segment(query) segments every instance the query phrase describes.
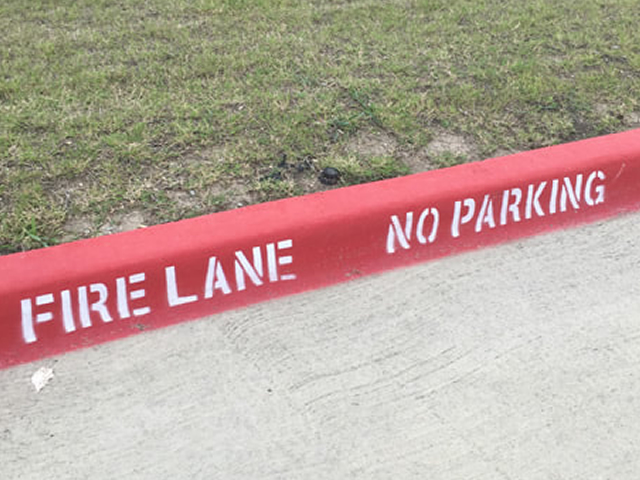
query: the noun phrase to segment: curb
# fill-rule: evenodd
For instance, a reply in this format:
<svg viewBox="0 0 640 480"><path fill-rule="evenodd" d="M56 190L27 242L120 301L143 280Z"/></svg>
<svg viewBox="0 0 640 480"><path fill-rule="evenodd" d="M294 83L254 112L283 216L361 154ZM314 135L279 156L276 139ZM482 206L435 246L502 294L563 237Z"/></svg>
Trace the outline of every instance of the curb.
<svg viewBox="0 0 640 480"><path fill-rule="evenodd" d="M425 173L288 199L44 249L0 257L0 369L6 367L270 299L331 285L369 274L597 220L640 209L640 129Z"/></svg>

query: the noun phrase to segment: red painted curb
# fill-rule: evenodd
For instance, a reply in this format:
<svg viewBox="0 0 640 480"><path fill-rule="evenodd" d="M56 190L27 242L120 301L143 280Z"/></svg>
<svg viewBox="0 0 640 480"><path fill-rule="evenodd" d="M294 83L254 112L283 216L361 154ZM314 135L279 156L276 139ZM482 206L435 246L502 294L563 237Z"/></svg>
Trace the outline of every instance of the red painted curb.
<svg viewBox="0 0 640 480"><path fill-rule="evenodd" d="M523 153L442 170L279 201L148 228L4 257L0 257L0 368L24 362L261 301L342 282L352 278L544 232L601 219L640 208L640 129L627 132Z"/></svg>

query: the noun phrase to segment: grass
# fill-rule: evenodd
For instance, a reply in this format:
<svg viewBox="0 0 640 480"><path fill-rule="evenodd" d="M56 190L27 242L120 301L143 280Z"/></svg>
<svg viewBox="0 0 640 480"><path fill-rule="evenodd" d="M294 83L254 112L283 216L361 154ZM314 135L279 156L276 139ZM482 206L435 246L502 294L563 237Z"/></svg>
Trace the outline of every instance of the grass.
<svg viewBox="0 0 640 480"><path fill-rule="evenodd" d="M320 168L331 165L342 171L341 186L407 174L416 168L412 159L426 157L424 165L439 167L472 160L453 150L429 154L429 145L441 134L456 135L472 145L479 159L503 151L524 150L624 130L640 124L640 11L636 0L447 0L307 0L149 0L144 2L89 0L2 1L0 11L0 254L26 250L101 233L135 211L149 225L326 188L317 181Z"/></svg>

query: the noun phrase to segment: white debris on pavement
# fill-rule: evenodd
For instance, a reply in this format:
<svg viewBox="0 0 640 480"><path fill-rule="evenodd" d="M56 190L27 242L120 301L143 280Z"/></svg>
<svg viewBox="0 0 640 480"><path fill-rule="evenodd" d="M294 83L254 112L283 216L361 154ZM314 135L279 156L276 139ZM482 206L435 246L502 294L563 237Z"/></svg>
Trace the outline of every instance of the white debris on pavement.
<svg viewBox="0 0 640 480"><path fill-rule="evenodd" d="M54 373L52 368L46 367L41 367L32 375L31 380L36 390L36 392L40 392L54 377Z"/></svg>

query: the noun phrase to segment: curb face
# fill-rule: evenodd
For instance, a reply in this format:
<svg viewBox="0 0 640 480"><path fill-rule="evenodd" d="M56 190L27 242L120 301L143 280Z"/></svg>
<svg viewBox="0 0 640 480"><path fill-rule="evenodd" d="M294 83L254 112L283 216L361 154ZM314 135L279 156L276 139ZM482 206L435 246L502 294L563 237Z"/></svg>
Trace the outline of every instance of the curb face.
<svg viewBox="0 0 640 480"><path fill-rule="evenodd" d="M8 256L0 258L0 369L56 354L266 300L318 288L366 275L557 229L565 228L640 209L640 129L626 132L400 178L288 199L153 227Z"/></svg>

